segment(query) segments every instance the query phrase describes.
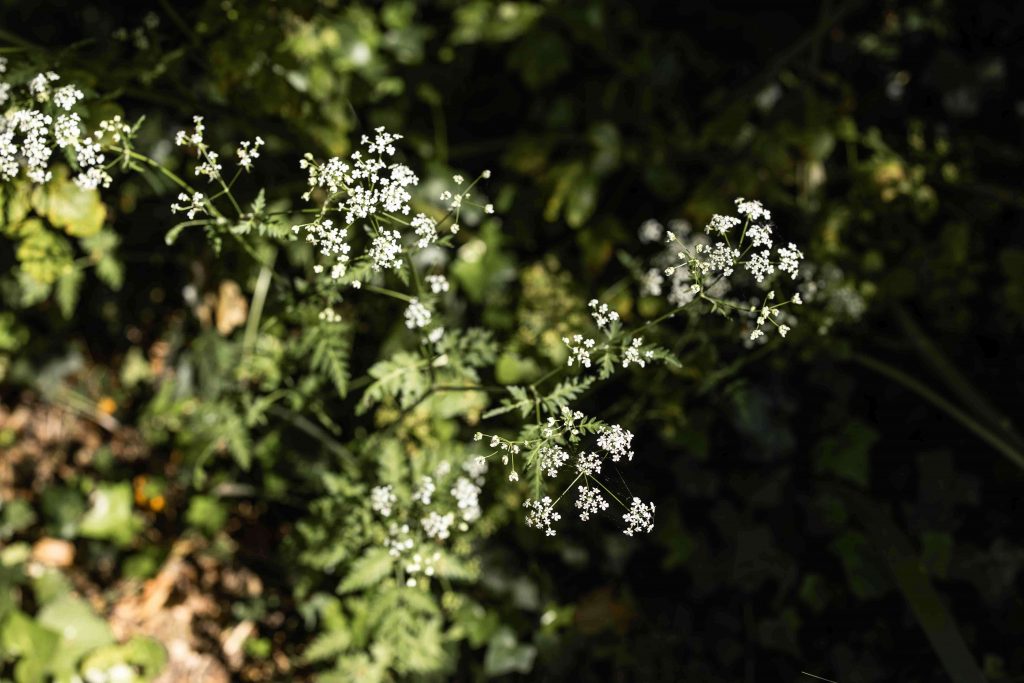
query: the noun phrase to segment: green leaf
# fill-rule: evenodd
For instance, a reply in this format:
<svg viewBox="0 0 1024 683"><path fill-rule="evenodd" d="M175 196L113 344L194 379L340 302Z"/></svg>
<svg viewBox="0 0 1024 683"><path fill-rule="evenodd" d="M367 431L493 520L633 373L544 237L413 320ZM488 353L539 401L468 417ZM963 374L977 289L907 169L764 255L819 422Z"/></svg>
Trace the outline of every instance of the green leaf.
<svg viewBox="0 0 1024 683"><path fill-rule="evenodd" d="M349 370L349 360L352 342L349 326L335 323L316 325L311 329L312 341L311 366L314 371L327 375L342 399L347 395L350 375Z"/></svg>
<svg viewBox="0 0 1024 683"><path fill-rule="evenodd" d="M224 505L212 496L198 495L191 498L185 517L186 522L190 525L201 530L209 536L212 536L222 529L227 519L227 511Z"/></svg>
<svg viewBox="0 0 1024 683"><path fill-rule="evenodd" d="M814 465L814 472L831 474L840 479L865 487L869 484L870 460L870 450L879 437L877 432L864 422L857 420L847 422L839 435L825 438L819 443L815 454Z"/></svg>
<svg viewBox="0 0 1024 683"><path fill-rule="evenodd" d="M157 641L151 638L136 636L125 643L106 645L95 650L83 660L80 669L86 680L93 680L99 676L90 677L89 672L107 672L114 668L127 666L141 669L141 675L134 675L130 683L141 683L155 679L167 664L167 654L163 646Z"/></svg>
<svg viewBox="0 0 1024 683"><path fill-rule="evenodd" d="M392 571L394 560L384 548L375 547L368 550L358 559L354 561L348 575L339 584L337 590L341 593L348 593L364 589L377 584Z"/></svg>
<svg viewBox="0 0 1024 683"><path fill-rule="evenodd" d="M63 230L69 235L75 237L86 237L94 235L100 231L106 218L106 209L97 190L83 190L68 178L67 167L58 167L54 172L54 179L45 185L37 187L32 196L32 204L37 213L46 217L52 225Z"/></svg>
<svg viewBox="0 0 1024 683"><path fill-rule="evenodd" d="M513 673L528 674L532 670L537 651L533 645L519 643L512 629L508 627L501 627L491 638L484 659L484 671L489 676L499 676Z"/></svg>
<svg viewBox="0 0 1024 683"><path fill-rule="evenodd" d="M40 610L37 619L40 624L62 635L59 648L51 660L51 669L56 673L71 675L75 672L78 660L87 653L97 648L114 642L113 633L105 620L95 615L92 610L85 601L70 594L65 595L47 604Z"/></svg>
<svg viewBox="0 0 1024 683"><path fill-rule="evenodd" d="M399 398L399 404L404 408L410 406L424 394L427 385L424 373L425 361L413 354L403 351L397 353L389 359L375 363L367 373L376 380L367 387L356 408L356 414L363 414L371 407L387 398Z"/></svg>
<svg viewBox="0 0 1024 683"><path fill-rule="evenodd" d="M318 635L305 650L302 656L304 661L308 663L313 663L335 658L344 653L349 647L352 641L351 634L346 630L332 630Z"/></svg>
<svg viewBox="0 0 1024 683"><path fill-rule="evenodd" d="M516 385L511 385L506 388L511 395L511 398L502 399L502 405L485 412L482 416L482 419L487 419L511 412L517 410L520 412L521 417L525 418L533 408L534 402L525 389Z"/></svg>
<svg viewBox="0 0 1024 683"><path fill-rule="evenodd" d="M33 229L20 241L16 250L16 257L25 273L39 283L50 284L74 270L73 251L70 243L59 234L42 226L38 219L29 219L25 224L38 225L38 229Z"/></svg>
<svg viewBox="0 0 1024 683"><path fill-rule="evenodd" d="M73 268L57 280L55 290L55 296L62 315L65 319L69 319L73 316L80 294L82 284L84 280L84 274L81 269Z"/></svg>
<svg viewBox="0 0 1024 683"><path fill-rule="evenodd" d="M10 655L30 657L34 657L43 661L48 661L53 655L60 640L60 635L52 630L41 625L23 612L16 610L8 614L0 630L0 651Z"/></svg>
<svg viewBox="0 0 1024 683"><path fill-rule="evenodd" d="M110 540L120 545L125 545L131 542L141 523L133 514L133 496L131 484L127 482L101 483L91 495L91 506L83 518L79 530L80 535L90 538Z"/></svg>

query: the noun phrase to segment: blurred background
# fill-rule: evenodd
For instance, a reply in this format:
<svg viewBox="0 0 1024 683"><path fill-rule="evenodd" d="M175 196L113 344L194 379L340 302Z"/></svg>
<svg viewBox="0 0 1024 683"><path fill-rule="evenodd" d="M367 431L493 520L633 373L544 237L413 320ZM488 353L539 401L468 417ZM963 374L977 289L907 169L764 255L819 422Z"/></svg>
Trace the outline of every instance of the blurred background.
<svg viewBox="0 0 1024 683"><path fill-rule="evenodd" d="M487 541L477 598L500 625L464 641L439 680L810 681L804 672L839 682L1024 680L1024 607L1020 599L1024 523L1016 506L1024 473L1024 441L1018 431L1024 292L1022 209L1024 6L1009 2L932 0L795 3L556 1L377 2L10 2L0 7L0 44L5 54L48 64L132 120L146 114L139 145L173 162L169 137L200 112L220 139L268 138L258 180L278 195L302 192L296 149L343 155L363 131L381 124L406 135L411 157L439 173L492 169L502 233L489 235L487 265L464 275L462 287L489 325L546 324L537 306L567 290L581 297L630 271L619 252L634 250L644 220L701 222L739 196L762 199L782 234L800 243L829 297L817 316L771 352L700 338L682 371L601 393L592 401L629 415L638 454L632 477L657 506L656 531L638 541L597 525L545 539L511 519ZM248 291L253 274L244 253L212 254L200 234L167 247L169 189L137 177L103 192L100 238L49 248L47 259L87 259L92 267L72 286L31 290L14 270L50 267L19 254L13 239L0 242L0 614L32 614L0 633L0 678L14 677L20 638L52 624L147 623L139 634L179 646L208 680L312 680L324 666L300 654L316 636L315 574L279 550L302 516L301 500L321 494L317 468L286 449L256 455L262 466L196 486L179 431L210 393L169 396L157 380L188 349L200 375L217 377L221 334L199 335ZM39 617L48 584L28 591L24 571L34 562L84 598ZM160 660L139 643L133 662Z"/></svg>

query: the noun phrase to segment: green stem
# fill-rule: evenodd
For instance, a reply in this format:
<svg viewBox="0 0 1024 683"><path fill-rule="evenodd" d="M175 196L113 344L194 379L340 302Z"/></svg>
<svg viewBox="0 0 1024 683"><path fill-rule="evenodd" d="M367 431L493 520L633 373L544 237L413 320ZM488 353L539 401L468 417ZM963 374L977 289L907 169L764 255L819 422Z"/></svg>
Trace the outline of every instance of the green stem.
<svg viewBox="0 0 1024 683"><path fill-rule="evenodd" d="M902 385L954 419L998 451L1019 467L1024 469L1024 454L962 410L914 378L895 367L864 354L854 354L852 360Z"/></svg>

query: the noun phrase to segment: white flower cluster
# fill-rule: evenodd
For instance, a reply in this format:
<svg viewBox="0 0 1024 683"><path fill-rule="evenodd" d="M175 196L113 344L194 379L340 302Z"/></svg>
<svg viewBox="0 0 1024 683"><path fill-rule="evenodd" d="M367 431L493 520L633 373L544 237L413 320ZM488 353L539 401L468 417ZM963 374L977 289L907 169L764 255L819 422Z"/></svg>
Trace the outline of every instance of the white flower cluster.
<svg viewBox="0 0 1024 683"><path fill-rule="evenodd" d="M547 478L556 478L563 472L566 464L572 461L573 465L569 473L573 478L568 487L556 498L545 496L539 499L531 498L525 502L527 525L544 530L547 535L555 535L554 525L561 517L556 508L564 495L579 481L575 506L582 521L588 521L591 517L609 508L609 504L598 488L608 491L599 476L608 460L614 463L633 459L632 441L633 434L619 425L604 425L588 418L581 412L562 406L559 417L550 416L542 429L540 441L524 443L531 449L531 461ZM639 522L633 522L639 513L635 510L628 510L626 534L631 535L636 532ZM596 450L580 448L585 436L596 432ZM640 503L647 512L643 527L653 527L654 506ZM492 436L491 446L511 450L517 445ZM616 502L622 503L612 494Z"/></svg>
<svg viewBox="0 0 1024 683"><path fill-rule="evenodd" d="M760 201L737 198L735 203L738 216L714 214L701 234L692 234L687 224L667 232L668 247L665 253L655 257L655 268L646 271L640 279L640 293L649 296L665 296L672 306L683 307L699 297L726 313L733 312L751 320L744 333L749 341L762 339L770 323L784 337L795 319L779 310L785 305L802 303L798 295L780 304L769 304L776 296L771 286L779 274L788 275L791 280L797 280L804 255L793 242L773 249L773 229L770 223L771 213ZM734 298L732 292L745 286L758 288L765 292L764 303L759 305ZM641 241L648 242L663 229L659 223L647 221L640 227ZM637 363L637 354L626 348L623 363ZM669 282L668 287L656 268L660 265Z"/></svg>
<svg viewBox="0 0 1024 683"><path fill-rule="evenodd" d="M547 536L556 536L556 531L552 525L561 519L561 515L553 507L554 504L549 496L545 496L538 500L527 498L524 502L524 507L527 511L525 522L527 526L543 530Z"/></svg>
<svg viewBox="0 0 1024 683"><path fill-rule="evenodd" d="M450 284L445 276L440 274L426 275L425 280L429 287L432 293L437 294L448 292L450 288Z"/></svg>
<svg viewBox="0 0 1024 683"><path fill-rule="evenodd" d="M637 337L632 340L630 344L625 350L623 354L622 367L627 368L632 364L638 365L640 368L644 368L647 362L653 359L654 353L651 349L641 353L643 341L643 337Z"/></svg>
<svg viewBox="0 0 1024 683"><path fill-rule="evenodd" d="M486 459L474 456L464 462L460 471L455 470L449 461L440 461L430 474L419 475L417 486L402 496L396 494L395 487L390 484L375 487L370 491L369 502L371 510L382 517L391 519L384 544L392 558L402 558L408 586L416 585L419 576L432 577L440 557L438 545L458 542L457 534L469 531L471 525L482 517L480 497L487 469Z"/></svg>
<svg viewBox="0 0 1024 683"><path fill-rule="evenodd" d="M391 516L392 508L397 499L390 485L373 487L370 494L371 508L376 512L385 518Z"/></svg>
<svg viewBox="0 0 1024 683"><path fill-rule="evenodd" d="M598 489L586 486L578 486L578 496L575 505L578 510L581 521L589 521L591 514L595 515L600 511L607 510L609 505Z"/></svg>
<svg viewBox="0 0 1024 683"><path fill-rule="evenodd" d="M346 216L346 223L350 225L358 220L386 214L409 215L411 195L407 188L417 185L420 178L406 165L386 162L396 151L393 143L401 139L401 135L388 133L383 127L375 129L374 139L363 135L362 143L366 148L366 156L360 149L352 153L347 162L335 156L322 164L317 164L308 153L300 163L300 168L307 170L309 190L303 196L308 200L315 189L325 189L330 196L326 201L330 202L334 195L345 194L339 206Z"/></svg>
<svg viewBox="0 0 1024 683"><path fill-rule="evenodd" d="M570 456L565 450L555 444L550 446L543 446L538 452L538 460L540 469L546 473L548 477L553 478L557 476L560 469L568 460Z"/></svg>
<svg viewBox="0 0 1024 683"><path fill-rule="evenodd" d="M648 533L654 529L653 519L655 511L655 507L654 503L645 504L640 498L634 497L632 500L630 510L622 516L627 526L624 532L627 536L632 536L637 533Z"/></svg>
<svg viewBox="0 0 1024 683"><path fill-rule="evenodd" d="M619 320L619 316L617 312L610 310L608 305L601 303L596 299L591 299L588 305L591 310L591 314L598 328L604 330L614 322Z"/></svg>
<svg viewBox="0 0 1024 683"><path fill-rule="evenodd" d="M202 193L196 192L190 196L185 193L178 194L178 203L171 204L171 209L172 213L185 212L189 220L193 220L198 213L207 213L205 196Z"/></svg>
<svg viewBox="0 0 1024 683"><path fill-rule="evenodd" d="M594 339L586 338L583 335L577 334L571 338L567 337L563 337L562 341L569 349L569 355L566 363L570 367L578 363L581 367L590 368L592 364L590 353L596 343Z"/></svg>
<svg viewBox="0 0 1024 683"><path fill-rule="evenodd" d="M631 449L631 445L633 437L632 432L624 429L618 425L613 425L602 429L597 439L597 445L609 454L613 462L619 462L622 457L626 457L630 461L634 458L634 453Z"/></svg>
<svg viewBox="0 0 1024 683"><path fill-rule="evenodd" d="M601 455L595 452L583 452L578 455L576 466L578 473L586 477L590 477L601 472L601 467L602 459Z"/></svg>
<svg viewBox="0 0 1024 683"><path fill-rule="evenodd" d="M334 260L332 267L332 278L344 277L349 261L350 246L347 241L348 232L347 228L335 228L333 219L324 219L307 225L306 240L317 247L321 254ZM314 268L320 273L323 267L318 265ZM293 227L293 231L297 232L299 228Z"/></svg>
<svg viewBox="0 0 1024 683"><path fill-rule="evenodd" d="M254 160L260 157L259 148L265 144L261 136L257 136L253 142L247 141L242 141L236 150L236 154L238 158L238 165L247 171L251 171Z"/></svg>
<svg viewBox="0 0 1024 683"><path fill-rule="evenodd" d="M22 173L31 182L41 184L49 182L53 176L50 164L55 149L63 150L73 157L78 167L74 182L83 189L90 190L109 186L112 180L107 170L106 157L101 151L104 142L122 143L132 130L128 127L126 133L119 117L101 122L98 130L85 137L80 115L72 110L84 97L83 91L71 84L55 87L61 76L51 71L38 74L21 87L5 80L0 80L0 107L7 106L0 116L0 181L14 180ZM7 58L3 59L0 75L6 73Z"/></svg>
<svg viewBox="0 0 1024 683"><path fill-rule="evenodd" d="M430 324L432 317L430 310L415 297L410 302L405 312L405 323L407 328L411 330L425 327Z"/></svg>

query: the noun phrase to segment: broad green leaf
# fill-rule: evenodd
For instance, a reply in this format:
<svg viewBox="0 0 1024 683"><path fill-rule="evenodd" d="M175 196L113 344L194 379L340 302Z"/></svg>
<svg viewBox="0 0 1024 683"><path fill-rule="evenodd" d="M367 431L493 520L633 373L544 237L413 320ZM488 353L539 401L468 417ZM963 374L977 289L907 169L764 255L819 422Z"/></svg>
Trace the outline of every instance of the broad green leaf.
<svg viewBox="0 0 1024 683"><path fill-rule="evenodd" d="M528 674L532 670L537 651L533 645L519 643L513 631L507 627L501 627L491 638L484 659L484 668L487 676L499 676L513 673Z"/></svg>
<svg viewBox="0 0 1024 683"><path fill-rule="evenodd" d="M91 495L91 506L82 519L79 531L82 536L112 541L120 545L126 545L132 541L141 523L133 514L133 496L131 484L127 482L118 483L101 483Z"/></svg>
<svg viewBox="0 0 1024 683"><path fill-rule="evenodd" d="M68 235L76 237L86 237L94 235L100 231L106 218L106 206L101 202L98 190L83 190L68 178L67 167L58 167L54 172L54 179L45 185L37 187L32 195L32 204L37 213L46 217L52 225L65 231Z"/></svg>

